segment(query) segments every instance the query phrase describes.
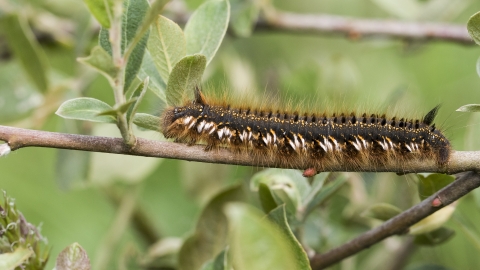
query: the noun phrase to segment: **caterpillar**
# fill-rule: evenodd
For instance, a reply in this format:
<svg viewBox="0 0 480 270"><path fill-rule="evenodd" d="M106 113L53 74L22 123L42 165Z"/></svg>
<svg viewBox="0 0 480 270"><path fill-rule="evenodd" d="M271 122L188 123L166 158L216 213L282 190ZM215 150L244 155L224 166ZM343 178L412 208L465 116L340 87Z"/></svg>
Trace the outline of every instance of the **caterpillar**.
<svg viewBox="0 0 480 270"><path fill-rule="evenodd" d="M207 144L204 150L208 151L219 147L225 147L235 152L250 155L260 163L264 159L279 159L287 166L323 171L332 166L346 164L361 171L364 164L374 164L378 167L394 162L434 160L439 166L445 166L448 162L450 151L450 142L433 123L438 111L438 105L420 119L388 118L384 115L351 112L338 114L286 112L282 110L232 106L224 101L220 102L214 99L207 99L197 86L194 99L179 106L167 108L161 117L162 121L160 129L166 138L174 138L176 142L182 142L191 145L199 143Z"/></svg>

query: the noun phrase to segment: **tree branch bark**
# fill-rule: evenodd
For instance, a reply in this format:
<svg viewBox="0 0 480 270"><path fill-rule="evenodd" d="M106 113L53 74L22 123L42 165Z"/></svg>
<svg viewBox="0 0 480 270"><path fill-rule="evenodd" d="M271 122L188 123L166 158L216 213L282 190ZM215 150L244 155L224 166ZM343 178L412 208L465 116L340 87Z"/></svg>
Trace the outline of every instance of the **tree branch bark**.
<svg viewBox="0 0 480 270"><path fill-rule="evenodd" d="M367 37L380 37L409 40L422 41L438 41L453 42L468 45L475 45L468 33L466 25L428 22L414 22L390 20L372 19L363 19L323 14L314 15L310 14L298 14L286 12L273 12L257 23L255 27L259 30L269 30L294 33L303 33L325 35L323 34L344 35L355 40Z"/></svg>
<svg viewBox="0 0 480 270"><path fill-rule="evenodd" d="M415 41L437 41L450 42L465 45L476 45L469 35L465 24L460 24L429 22L416 22L395 20L375 19L365 19L325 14L302 14L280 11L271 11L255 23L255 32L267 31L274 32L282 32L296 34L346 36L353 40L357 40L365 38L385 38ZM173 20L180 24L184 24L189 20L189 15L182 11L173 10Z"/></svg>
<svg viewBox="0 0 480 270"><path fill-rule="evenodd" d="M305 170L301 163L287 163L283 160L274 158L267 160L250 155L235 153L223 148L211 151L204 151L204 146L199 145L189 146L185 144L149 140L138 138L136 146L131 148L124 144L122 138L116 138L70 134L33 130L4 126L0 126L0 140L7 142L12 151L25 147L44 147L107 153L162 158L167 158L210 163L282 168L297 169ZM326 171L337 171L392 172L403 173L420 172L455 173L469 171L480 171L480 152L464 151L452 151L451 157L447 166L441 167L432 160L422 161L414 160L406 162L396 162L381 166L373 164L359 168L350 164L327 167Z"/></svg>
<svg viewBox="0 0 480 270"><path fill-rule="evenodd" d="M407 210L387 221L381 225L340 246L322 254L317 254L311 258L311 265L313 270L323 269L334 264L367 248L376 243L377 243L390 236L407 232L408 228L426 217L457 200L474 189L480 186L480 175L474 172L466 172L449 185L444 188L415 206ZM437 197L443 204L439 207L435 207L431 204Z"/></svg>

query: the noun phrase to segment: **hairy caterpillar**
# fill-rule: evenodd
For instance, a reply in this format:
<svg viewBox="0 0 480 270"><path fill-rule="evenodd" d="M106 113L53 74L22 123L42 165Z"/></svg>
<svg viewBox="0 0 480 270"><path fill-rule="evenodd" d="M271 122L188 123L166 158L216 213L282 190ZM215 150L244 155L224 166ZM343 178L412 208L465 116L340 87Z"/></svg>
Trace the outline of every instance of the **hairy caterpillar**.
<svg viewBox="0 0 480 270"><path fill-rule="evenodd" d="M176 142L183 142L192 145L198 142L206 143L205 151L220 147L227 147L233 151L250 155L260 163L265 158L281 160L287 165L294 164L298 167L323 171L334 165L349 164L360 171L363 165L370 164L380 167L393 162L433 160L440 166L447 165L450 153L450 143L433 122L439 108L435 107L421 119L412 120L389 118L384 115L347 113L336 114L292 113L277 109L268 109L244 107L233 107L226 103L207 99L197 87L194 100L178 107L167 108L162 115L161 130L166 138L174 138Z"/></svg>

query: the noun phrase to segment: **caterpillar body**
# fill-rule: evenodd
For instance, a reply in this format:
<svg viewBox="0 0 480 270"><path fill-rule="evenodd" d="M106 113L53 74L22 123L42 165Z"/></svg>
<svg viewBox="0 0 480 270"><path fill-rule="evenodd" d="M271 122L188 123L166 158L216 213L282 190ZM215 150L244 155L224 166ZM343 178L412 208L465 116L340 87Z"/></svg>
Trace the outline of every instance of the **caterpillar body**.
<svg viewBox="0 0 480 270"><path fill-rule="evenodd" d="M230 106L226 103L207 99L197 87L194 100L183 105L166 109L162 116L161 130L166 138L174 138L176 142L182 142L192 145L200 142L206 144L205 150L211 150L220 147L226 147L237 153L250 154L260 165L263 159L280 160L285 166L323 171L333 166L348 164L346 167L361 171L363 166L373 164L379 168L393 162L434 160L439 166L447 165L451 149L449 141L433 122L440 106L435 107L421 119L388 118L384 115L361 113L322 114L306 113L290 113L280 110Z"/></svg>

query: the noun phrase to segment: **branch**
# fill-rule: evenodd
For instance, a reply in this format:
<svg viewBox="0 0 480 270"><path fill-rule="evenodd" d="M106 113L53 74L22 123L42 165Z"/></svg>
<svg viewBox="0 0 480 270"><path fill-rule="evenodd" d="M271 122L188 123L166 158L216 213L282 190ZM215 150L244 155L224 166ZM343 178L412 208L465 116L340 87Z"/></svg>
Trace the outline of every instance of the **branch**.
<svg viewBox="0 0 480 270"><path fill-rule="evenodd" d="M329 15L323 14L319 15L299 14L284 12L272 12L263 21L259 21L256 26L258 30L270 30L296 33L325 34L344 35L353 39L358 39L366 37L383 37L408 40L423 41L428 41L433 40L459 43L466 45L475 45L468 33L466 25L441 23L423 22L414 22L374 19L360 19L341 16Z"/></svg>
<svg viewBox="0 0 480 270"><path fill-rule="evenodd" d="M299 34L330 35L342 35L350 38L356 40L368 37L387 38L417 41L441 41L457 43L464 45L475 45L468 33L467 29L465 24L457 24L426 22L414 22L393 20L371 19L364 19L324 14L299 14L287 12L275 11L269 11L264 18L259 19L255 25L255 31L272 31ZM185 24L190 16L183 11L177 10L173 10L173 20L180 24Z"/></svg>
<svg viewBox="0 0 480 270"><path fill-rule="evenodd" d="M188 146L184 144L149 140L138 138L136 146L131 148L125 144L121 138L80 135L32 130L5 126L0 126L0 140L7 142L12 151L25 147L42 147L66 149L129 155L150 157L165 158L211 163L282 168L307 170L296 162L288 163L281 159L273 157L267 160L252 155L235 153L223 148L207 152L202 145ZM432 160L423 161L415 160L404 162L392 162L380 167L374 164L367 165L360 168L354 164L345 164L327 167L325 171L337 171L392 172L403 173L420 172L455 173L467 171L480 171L480 152L466 151L453 151L447 167L439 167L437 163Z"/></svg>
<svg viewBox="0 0 480 270"><path fill-rule="evenodd" d="M466 172L452 183L415 206L385 222L381 225L365 233L341 246L322 254L317 254L311 258L311 265L313 270L322 269L332 265L369 247L374 244L379 242L388 237L393 235L405 233L409 227L435 212L457 200L474 189L480 186L480 175L474 172ZM439 199L443 204L439 207L433 207L432 203L434 199Z"/></svg>

